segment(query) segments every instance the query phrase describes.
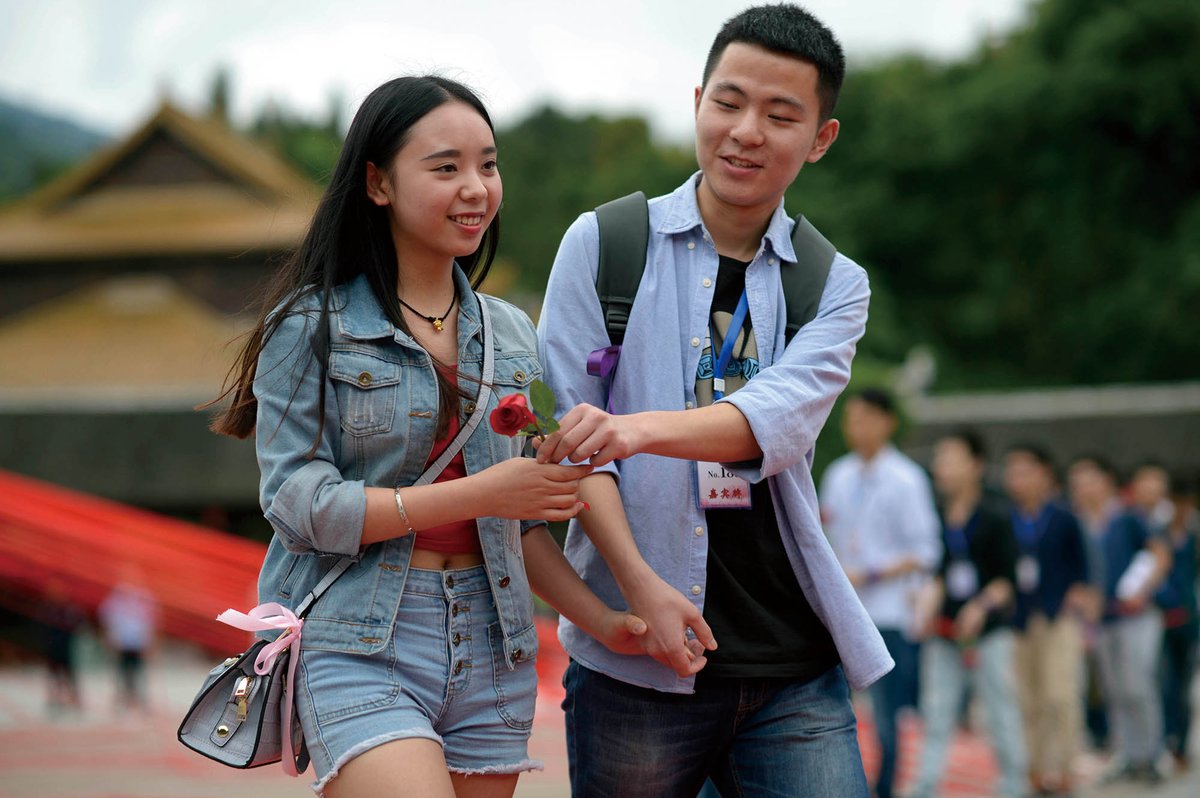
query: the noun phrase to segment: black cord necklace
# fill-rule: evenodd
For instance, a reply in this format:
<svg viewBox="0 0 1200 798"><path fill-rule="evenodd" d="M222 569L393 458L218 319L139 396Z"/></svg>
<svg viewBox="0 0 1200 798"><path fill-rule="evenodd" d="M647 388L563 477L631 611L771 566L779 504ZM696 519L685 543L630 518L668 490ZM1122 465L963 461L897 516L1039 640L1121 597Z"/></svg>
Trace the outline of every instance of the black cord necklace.
<svg viewBox="0 0 1200 798"><path fill-rule="evenodd" d="M421 313L407 303L401 298L396 296L400 304L421 318L432 324L436 331L441 332L444 328L444 321L451 311L457 301L457 290L455 293L449 306L441 316L429 316Z"/></svg>

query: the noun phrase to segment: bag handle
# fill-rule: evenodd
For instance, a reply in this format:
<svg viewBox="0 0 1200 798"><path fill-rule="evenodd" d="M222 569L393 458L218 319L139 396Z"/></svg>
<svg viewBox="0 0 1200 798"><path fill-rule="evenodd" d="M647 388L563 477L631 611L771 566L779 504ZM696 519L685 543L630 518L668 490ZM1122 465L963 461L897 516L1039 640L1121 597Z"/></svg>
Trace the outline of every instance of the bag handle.
<svg viewBox="0 0 1200 798"><path fill-rule="evenodd" d="M412 485L423 485L432 483L458 454L480 423L484 415L493 390L492 382L494 378L494 352L492 327L486 301L482 296L475 294L480 310L483 335L483 357L481 385L474 410L466 423L436 461L429 466ZM304 618L318 599L356 560L343 556L302 600L295 613L300 618Z"/></svg>

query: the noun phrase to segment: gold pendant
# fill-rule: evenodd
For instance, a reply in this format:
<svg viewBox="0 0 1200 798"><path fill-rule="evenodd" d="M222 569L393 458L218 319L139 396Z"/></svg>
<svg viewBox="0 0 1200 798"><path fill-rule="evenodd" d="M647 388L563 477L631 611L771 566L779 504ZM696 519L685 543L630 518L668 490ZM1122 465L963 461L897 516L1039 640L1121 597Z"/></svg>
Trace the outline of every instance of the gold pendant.
<svg viewBox="0 0 1200 798"><path fill-rule="evenodd" d="M444 327L443 320L439 318L437 318L432 321L434 328L439 332L443 331Z"/></svg>

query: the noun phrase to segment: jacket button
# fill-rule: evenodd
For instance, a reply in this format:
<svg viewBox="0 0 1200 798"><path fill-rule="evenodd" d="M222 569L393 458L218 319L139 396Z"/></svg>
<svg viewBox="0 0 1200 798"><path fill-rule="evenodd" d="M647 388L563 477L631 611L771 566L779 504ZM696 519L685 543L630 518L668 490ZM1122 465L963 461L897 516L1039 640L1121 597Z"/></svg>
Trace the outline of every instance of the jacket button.
<svg viewBox="0 0 1200 798"><path fill-rule="evenodd" d="M518 648L513 651L512 658L513 662L516 662L520 660L523 654L523 650L520 648Z"/></svg>
<svg viewBox="0 0 1200 798"><path fill-rule="evenodd" d="M373 379L371 373L363 371L358 377L358 382L361 386L366 387L371 385Z"/></svg>
<svg viewBox="0 0 1200 798"><path fill-rule="evenodd" d="M452 616L457 617L460 611L460 608L458 604L454 604L451 608Z"/></svg>
<svg viewBox="0 0 1200 798"><path fill-rule="evenodd" d="M505 576L500 579L498 584L502 588L507 588L510 583L510 578L507 576Z"/></svg>
<svg viewBox="0 0 1200 798"><path fill-rule="evenodd" d="M464 407L465 412L469 415L475 412L476 408L476 402L472 401L468 401Z"/></svg>
<svg viewBox="0 0 1200 798"><path fill-rule="evenodd" d="M461 633L456 632L453 637L452 642L454 646L458 646L461 642Z"/></svg>
<svg viewBox="0 0 1200 798"><path fill-rule="evenodd" d="M455 675L461 674L464 666L462 661L458 661L455 665L453 671Z"/></svg>
<svg viewBox="0 0 1200 798"><path fill-rule="evenodd" d="M513 378L519 383L523 383L526 379L526 373L520 370L514 371Z"/></svg>

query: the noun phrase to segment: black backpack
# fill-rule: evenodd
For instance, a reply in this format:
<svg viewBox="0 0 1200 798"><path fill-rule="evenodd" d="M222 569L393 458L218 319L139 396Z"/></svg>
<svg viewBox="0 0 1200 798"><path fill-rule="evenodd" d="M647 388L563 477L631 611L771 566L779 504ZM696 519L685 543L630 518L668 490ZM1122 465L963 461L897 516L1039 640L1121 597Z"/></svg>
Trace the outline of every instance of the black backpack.
<svg viewBox="0 0 1200 798"><path fill-rule="evenodd" d="M629 316L646 263L649 234L649 216L646 198L640 190L595 208L600 233L599 264L596 287L611 344L620 345L623 340ZM815 317L836 249L802 214L796 217L792 241L798 259L796 263L781 261L781 276L787 313L785 343L790 342L797 331Z"/></svg>

